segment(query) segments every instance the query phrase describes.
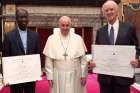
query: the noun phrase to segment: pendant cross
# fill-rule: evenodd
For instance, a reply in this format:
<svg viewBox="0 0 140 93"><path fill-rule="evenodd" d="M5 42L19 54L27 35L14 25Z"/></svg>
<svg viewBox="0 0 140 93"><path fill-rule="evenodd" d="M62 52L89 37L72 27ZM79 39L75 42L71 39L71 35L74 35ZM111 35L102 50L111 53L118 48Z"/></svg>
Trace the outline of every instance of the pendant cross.
<svg viewBox="0 0 140 93"><path fill-rule="evenodd" d="M69 55L65 52L63 55L65 60L67 59L65 58Z"/></svg>

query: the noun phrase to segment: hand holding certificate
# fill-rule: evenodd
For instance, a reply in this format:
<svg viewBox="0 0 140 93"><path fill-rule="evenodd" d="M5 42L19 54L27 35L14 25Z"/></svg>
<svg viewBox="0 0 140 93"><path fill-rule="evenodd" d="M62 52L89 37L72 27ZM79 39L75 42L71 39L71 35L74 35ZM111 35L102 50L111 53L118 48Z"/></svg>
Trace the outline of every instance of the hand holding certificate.
<svg viewBox="0 0 140 93"><path fill-rule="evenodd" d="M96 63L96 67L93 70L93 72L103 74L117 76L119 76L133 78L134 74L134 68L131 66L130 61L135 58L135 47L133 46L124 46L114 45L116 46L112 45L94 45L92 46L93 50L93 59L94 59Z"/></svg>
<svg viewBox="0 0 140 93"><path fill-rule="evenodd" d="M29 82L33 81L40 80L41 76L41 71L40 56L39 54L35 54L33 55L26 55L20 56L4 57L2 58L3 70L4 83L7 84L16 84L20 83Z"/></svg>

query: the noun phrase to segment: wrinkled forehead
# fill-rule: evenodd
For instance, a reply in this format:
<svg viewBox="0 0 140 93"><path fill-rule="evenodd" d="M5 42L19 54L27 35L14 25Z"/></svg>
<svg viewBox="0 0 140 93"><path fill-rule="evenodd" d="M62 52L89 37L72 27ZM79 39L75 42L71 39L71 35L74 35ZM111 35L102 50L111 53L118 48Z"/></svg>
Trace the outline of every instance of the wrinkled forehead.
<svg viewBox="0 0 140 93"><path fill-rule="evenodd" d="M113 1L107 1L107 2L103 4L102 9L104 11L108 9L113 9L118 10L118 5Z"/></svg>

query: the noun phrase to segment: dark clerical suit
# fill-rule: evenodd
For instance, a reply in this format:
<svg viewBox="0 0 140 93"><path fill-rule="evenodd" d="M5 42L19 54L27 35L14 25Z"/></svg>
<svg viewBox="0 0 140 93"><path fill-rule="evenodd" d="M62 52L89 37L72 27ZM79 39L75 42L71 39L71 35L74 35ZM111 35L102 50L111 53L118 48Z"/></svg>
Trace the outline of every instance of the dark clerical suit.
<svg viewBox="0 0 140 93"><path fill-rule="evenodd" d="M133 85L134 79L135 78L131 78L123 77L115 76L107 75L99 74L98 76L98 80L100 84L101 88L100 86L101 93L130 93L129 90L130 92L129 88L132 83ZM137 45L137 40L135 32L133 28L129 25L125 23L121 22L119 22L119 28L116 40L115 45L136 45L137 47L138 43ZM97 31L96 42L97 45L110 45L108 30L108 25L105 25L105 26L101 28ZM106 90L108 92L103 92ZM110 90L111 89L113 90Z"/></svg>
<svg viewBox="0 0 140 93"><path fill-rule="evenodd" d="M39 46L39 37L38 33L28 30L27 31L27 46L26 53L25 53L23 45L18 29L17 28L13 30L13 31L5 33L3 44L3 56L14 56L25 55L34 54L38 54L40 53ZM22 93L21 91L25 90L23 91L26 93L35 93L35 82L28 82L26 83L22 83L18 84L10 85L10 89L11 93ZM30 59L29 62L31 62Z"/></svg>

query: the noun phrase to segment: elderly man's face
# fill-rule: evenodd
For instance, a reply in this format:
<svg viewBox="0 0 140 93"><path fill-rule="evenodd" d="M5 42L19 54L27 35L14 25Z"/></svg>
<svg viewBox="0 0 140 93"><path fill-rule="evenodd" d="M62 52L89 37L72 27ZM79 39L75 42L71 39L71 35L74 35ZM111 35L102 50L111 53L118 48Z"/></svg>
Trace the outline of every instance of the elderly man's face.
<svg viewBox="0 0 140 93"><path fill-rule="evenodd" d="M59 27L61 30L62 35L67 36L71 27L71 22L70 24L69 20L62 20L61 22L60 20Z"/></svg>
<svg viewBox="0 0 140 93"><path fill-rule="evenodd" d="M117 7L112 4L107 4L109 5L105 5L103 11L105 17L109 23L111 23L115 22L116 18L117 20L118 15L118 11Z"/></svg>
<svg viewBox="0 0 140 93"><path fill-rule="evenodd" d="M28 20L28 14L27 13L23 11L19 11L17 15L17 19L16 17L17 21L17 23L19 27L21 30L25 30L27 28Z"/></svg>

